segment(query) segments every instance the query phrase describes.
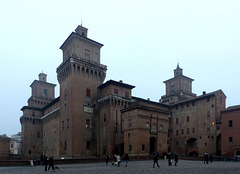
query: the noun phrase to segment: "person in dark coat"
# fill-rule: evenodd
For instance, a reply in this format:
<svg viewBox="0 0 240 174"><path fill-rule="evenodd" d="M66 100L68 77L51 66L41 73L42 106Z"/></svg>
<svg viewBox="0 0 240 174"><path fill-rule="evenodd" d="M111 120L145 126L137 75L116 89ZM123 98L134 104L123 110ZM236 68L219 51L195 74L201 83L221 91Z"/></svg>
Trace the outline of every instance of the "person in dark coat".
<svg viewBox="0 0 240 174"><path fill-rule="evenodd" d="M208 154L209 153L205 153L204 156L204 165L205 163L208 164L208 159L209 161Z"/></svg>
<svg viewBox="0 0 240 174"><path fill-rule="evenodd" d="M124 158L125 163L125 167L127 167L127 166L129 159L128 153L125 153Z"/></svg>
<svg viewBox="0 0 240 174"><path fill-rule="evenodd" d="M47 171L48 163L48 157L44 156L44 161L45 167L45 171Z"/></svg>
<svg viewBox="0 0 240 174"><path fill-rule="evenodd" d="M52 167L53 172L54 170L54 163L53 156L51 156L49 160L49 165L48 170Z"/></svg>
<svg viewBox="0 0 240 174"><path fill-rule="evenodd" d="M44 160L44 157L42 153L40 156L40 165L42 165Z"/></svg>
<svg viewBox="0 0 240 174"><path fill-rule="evenodd" d="M160 167L158 163L159 156L158 153L154 153L154 159L153 168L155 168L155 164L157 164L158 167Z"/></svg>
<svg viewBox="0 0 240 174"><path fill-rule="evenodd" d="M178 160L178 155L176 153L174 156L175 164L175 166L177 166Z"/></svg>
<svg viewBox="0 0 240 174"><path fill-rule="evenodd" d="M168 166L171 166L172 164L172 153L168 153L168 157L167 155L168 161Z"/></svg>
<svg viewBox="0 0 240 174"><path fill-rule="evenodd" d="M106 165L108 165L109 157L107 154L105 157Z"/></svg>

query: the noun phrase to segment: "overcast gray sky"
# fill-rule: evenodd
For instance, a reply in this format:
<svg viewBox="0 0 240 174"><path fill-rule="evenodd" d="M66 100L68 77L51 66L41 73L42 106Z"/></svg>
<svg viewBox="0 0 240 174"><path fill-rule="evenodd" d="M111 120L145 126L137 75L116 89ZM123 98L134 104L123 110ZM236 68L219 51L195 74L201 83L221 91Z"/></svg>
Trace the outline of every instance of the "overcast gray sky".
<svg viewBox="0 0 240 174"><path fill-rule="evenodd" d="M31 94L30 84L35 80L42 71L48 75L48 82L57 84L56 91L56 98L59 94L59 85L57 81L56 69L62 61L62 53L59 48L72 31L82 22L83 26L88 28L88 37L105 45L101 50L101 62L108 66L106 81L110 79L117 80L136 86L133 90L134 96L157 101L165 94L165 86L162 82L173 77L173 71L176 67L178 62L183 70L184 75L194 79L193 86L193 92L201 96L202 91L211 92L221 88L227 97L227 106L240 104L239 97L239 90L240 82L239 78L240 50L240 0L234 0L126 0L70 0L66 1L56 0L1 0L0 9L0 44L1 62L0 66L1 92L0 135L5 133L9 136L22 130L19 119L22 114L20 110L23 106L27 105L27 101Z"/></svg>

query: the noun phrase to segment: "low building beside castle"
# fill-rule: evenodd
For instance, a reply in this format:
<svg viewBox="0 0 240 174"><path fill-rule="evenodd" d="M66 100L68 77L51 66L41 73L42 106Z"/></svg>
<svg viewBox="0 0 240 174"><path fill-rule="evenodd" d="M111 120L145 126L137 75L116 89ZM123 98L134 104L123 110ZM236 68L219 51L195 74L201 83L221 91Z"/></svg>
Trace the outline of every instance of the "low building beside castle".
<svg viewBox="0 0 240 174"><path fill-rule="evenodd" d="M232 157L233 157L236 155L240 156L240 139L239 134L240 116L240 105L236 105L238 106L233 106L229 107L221 112L222 130L225 130L223 131L222 132L221 139L222 139L221 143L222 153L223 156Z"/></svg>
<svg viewBox="0 0 240 174"><path fill-rule="evenodd" d="M10 138L6 136L8 135L4 134L2 135L0 135L0 160L5 160L9 158L10 154Z"/></svg>

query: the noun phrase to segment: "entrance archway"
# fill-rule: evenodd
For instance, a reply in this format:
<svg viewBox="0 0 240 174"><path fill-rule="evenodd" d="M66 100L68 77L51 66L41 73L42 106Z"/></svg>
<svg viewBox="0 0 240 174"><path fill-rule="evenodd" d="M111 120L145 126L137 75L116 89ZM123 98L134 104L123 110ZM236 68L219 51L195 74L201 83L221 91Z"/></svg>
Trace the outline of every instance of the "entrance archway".
<svg viewBox="0 0 240 174"><path fill-rule="evenodd" d="M157 151L156 146L156 141L157 141L155 137L151 137L150 140L150 155L151 155L155 152Z"/></svg>
<svg viewBox="0 0 240 174"><path fill-rule="evenodd" d="M196 138L190 138L189 140L188 138L187 145L187 155L192 156L198 156L198 142Z"/></svg>

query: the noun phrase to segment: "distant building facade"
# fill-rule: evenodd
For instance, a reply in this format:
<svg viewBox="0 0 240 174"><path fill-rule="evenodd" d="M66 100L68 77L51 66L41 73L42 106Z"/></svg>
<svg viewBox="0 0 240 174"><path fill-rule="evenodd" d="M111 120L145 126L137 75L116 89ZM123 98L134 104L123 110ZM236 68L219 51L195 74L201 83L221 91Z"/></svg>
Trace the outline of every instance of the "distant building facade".
<svg viewBox="0 0 240 174"><path fill-rule="evenodd" d="M57 78L60 85L60 96L56 98L54 97L55 84L47 83L47 75L43 73L39 73L39 80L36 80L31 84L32 94L28 101L28 106L22 107L23 114L20 118L22 130L23 150L23 155L27 157L39 156L42 153L48 156L53 155L57 158L78 158L94 156L102 156L106 154L122 154L127 152L131 155L148 155L157 152L161 153L171 151L182 156L195 155L201 156L206 152L213 154L221 153L221 145L220 127L217 123L220 117L221 110L225 109L225 101L226 97L221 90L210 93L204 93L200 96L196 96L192 91L192 79L183 75L183 71L178 65L174 72L174 77L164 82L166 85L166 95L162 96L159 103L132 96L133 85L127 84L120 81L110 80L104 83L106 75L107 66L101 64L100 57L100 50L103 44L90 39L87 36L88 29L78 25L74 33L73 31L60 48L63 52L63 61L57 69Z"/></svg>
<svg viewBox="0 0 240 174"><path fill-rule="evenodd" d="M10 154L21 154L22 152L22 141L21 132L18 133L13 135L11 135L10 140Z"/></svg>
<svg viewBox="0 0 240 174"><path fill-rule="evenodd" d="M222 155L225 156L229 157L233 157L236 155L240 156L240 139L239 134L240 116L240 105L236 106L229 107L221 112L222 130L222 143L221 141Z"/></svg>

